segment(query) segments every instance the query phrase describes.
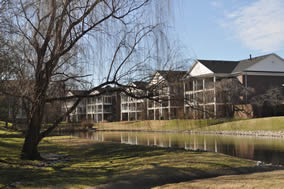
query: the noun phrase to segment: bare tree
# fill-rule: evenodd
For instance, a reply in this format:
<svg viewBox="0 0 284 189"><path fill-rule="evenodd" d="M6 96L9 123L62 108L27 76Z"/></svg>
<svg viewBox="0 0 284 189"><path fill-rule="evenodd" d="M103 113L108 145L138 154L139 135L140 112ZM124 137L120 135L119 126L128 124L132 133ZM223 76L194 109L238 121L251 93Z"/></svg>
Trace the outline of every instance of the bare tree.
<svg viewBox="0 0 284 189"><path fill-rule="evenodd" d="M224 116L228 117L232 117L233 116L235 111L239 111L246 112L235 105L246 104L248 103L248 98L254 93L254 89L250 87L246 87L242 84L239 82L237 78L225 78L223 79L222 79L216 83L216 89L217 101L223 103L224 112Z"/></svg>
<svg viewBox="0 0 284 189"><path fill-rule="evenodd" d="M195 79L196 88L197 92L185 96L185 103L189 108L193 110L191 117L198 118L202 118L223 117L229 117L233 116L235 111L246 111L240 109L237 105L243 104L247 104L248 97L250 97L254 90L250 87L246 87L237 80L239 79L232 77L234 78L217 78L215 85L212 78L206 79L203 85L203 79ZM186 86L186 88L193 90L193 85ZM214 103L218 104L218 109L214 107Z"/></svg>
<svg viewBox="0 0 284 189"><path fill-rule="evenodd" d="M280 88L270 88L263 94L255 95L257 96L252 97L250 101L251 103L254 107L255 116L258 117L274 116L279 115L283 115L283 113L281 111L281 105L284 98L283 97L283 93L282 93Z"/></svg>
<svg viewBox="0 0 284 189"><path fill-rule="evenodd" d="M131 78L135 77L138 80L145 80L147 76L148 65L151 61L151 55L147 53L140 54L139 58L134 58L134 54L141 53L141 50L154 46L150 44L157 32L161 33L163 25L150 23L143 20L145 12L150 4L150 0L134 0L130 1L114 0L86 0L82 1L72 0L11 0L6 4L2 3L1 19L8 31L9 37L20 59L14 67L15 71L13 78L21 83L17 93L28 105L28 126L21 155L22 159L41 159L38 149L38 145L43 138L49 134L69 114L74 110L81 100L95 90L101 89L108 85L115 85L120 87L120 89L124 89ZM54 121L53 125L42 131L41 125L43 121L45 105L55 101L69 99L61 93L50 93L51 89L59 83L64 83L66 87L68 83L77 82L84 86L88 86L88 90L83 95L75 96L77 100L70 109ZM102 62L92 60L102 71L104 75L99 83L88 85L86 78L91 75L84 73L86 65L82 63L83 56L81 53L85 48L89 48L90 43L100 44L92 47L107 48L107 53L112 57ZM97 48L92 51L99 54L101 48Z"/></svg>

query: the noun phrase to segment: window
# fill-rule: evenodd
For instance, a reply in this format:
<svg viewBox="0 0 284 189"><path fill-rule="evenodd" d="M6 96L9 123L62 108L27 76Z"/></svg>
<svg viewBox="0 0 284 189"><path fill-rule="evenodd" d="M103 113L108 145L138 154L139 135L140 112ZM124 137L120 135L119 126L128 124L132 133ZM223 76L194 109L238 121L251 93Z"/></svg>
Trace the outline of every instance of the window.
<svg viewBox="0 0 284 189"><path fill-rule="evenodd" d="M102 112L102 105L98 105L96 109L97 109L97 112Z"/></svg>
<svg viewBox="0 0 284 189"><path fill-rule="evenodd" d="M128 104L122 104L122 111L127 111L128 109Z"/></svg>
<svg viewBox="0 0 284 189"><path fill-rule="evenodd" d="M97 103L102 103L102 97L97 97L96 102Z"/></svg>
<svg viewBox="0 0 284 189"><path fill-rule="evenodd" d="M111 96L108 96L104 97L104 103L106 103L111 104L112 102L112 97Z"/></svg>

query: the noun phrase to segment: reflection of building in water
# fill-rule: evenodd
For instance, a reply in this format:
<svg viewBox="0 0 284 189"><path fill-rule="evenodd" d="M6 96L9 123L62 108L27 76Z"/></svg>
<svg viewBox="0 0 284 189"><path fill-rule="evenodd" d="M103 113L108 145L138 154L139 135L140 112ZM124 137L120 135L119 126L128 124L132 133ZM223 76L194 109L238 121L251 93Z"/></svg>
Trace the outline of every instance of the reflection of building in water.
<svg viewBox="0 0 284 189"><path fill-rule="evenodd" d="M239 143L241 144L237 144L233 145L235 146L235 152L237 156L242 157L253 159L254 155L254 146L253 144L243 143Z"/></svg>
<svg viewBox="0 0 284 189"><path fill-rule="evenodd" d="M162 134L160 135L159 133L158 135L154 134L142 135L138 133L134 134L128 133L124 135L123 133L120 133L119 138L120 138L119 141L121 143L137 145L145 145L149 146L154 145L152 146L167 147L172 147L172 140L170 136L165 136Z"/></svg>
<svg viewBox="0 0 284 189"><path fill-rule="evenodd" d="M282 159L284 152L280 151L283 146L283 140L277 140L277 146L275 145L275 141L270 141L266 139L258 139L256 142L254 138L244 137L222 136L215 136L209 135L203 136L193 135L179 134L157 133L112 132L84 132L86 133L80 132L74 134L82 138L89 138L98 141L105 141L123 143L137 145L147 145L149 146L154 145L164 147L183 148L187 150L192 150L203 149L207 151L223 153L226 154L239 157L263 161L269 163L271 162L275 164L284 164ZM278 146L282 147L279 150Z"/></svg>
<svg viewBox="0 0 284 189"><path fill-rule="evenodd" d="M206 138L204 136L204 151L207 151L207 147Z"/></svg>

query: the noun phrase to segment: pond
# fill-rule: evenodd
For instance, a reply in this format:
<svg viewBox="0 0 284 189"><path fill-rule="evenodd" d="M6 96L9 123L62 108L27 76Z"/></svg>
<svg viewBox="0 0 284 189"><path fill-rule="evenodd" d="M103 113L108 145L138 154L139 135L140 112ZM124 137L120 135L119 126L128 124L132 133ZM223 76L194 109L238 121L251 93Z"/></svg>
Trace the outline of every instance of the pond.
<svg viewBox="0 0 284 189"><path fill-rule="evenodd" d="M278 138L249 137L247 136L232 136L210 135L199 135L183 133L174 133L152 132L78 132L71 135L78 136L82 138L87 138L93 140L104 142L114 142L135 145L139 145L156 146L170 148L183 148L187 150L202 150L221 153L233 156L249 159L261 161L268 163L271 163L275 165L284 165L284 139Z"/></svg>

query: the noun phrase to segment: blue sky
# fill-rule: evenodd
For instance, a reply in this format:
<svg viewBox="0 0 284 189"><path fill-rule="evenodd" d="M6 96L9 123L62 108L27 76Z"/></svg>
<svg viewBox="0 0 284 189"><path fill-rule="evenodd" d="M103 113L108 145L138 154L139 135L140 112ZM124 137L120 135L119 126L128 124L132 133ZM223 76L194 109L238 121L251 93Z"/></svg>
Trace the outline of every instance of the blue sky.
<svg viewBox="0 0 284 189"><path fill-rule="evenodd" d="M208 59L240 60L248 58L250 54L257 56L273 52L284 58L284 0L174 0L172 5L174 13L172 13L173 19L171 31L172 38L177 39L185 48L184 55L191 58Z"/></svg>

